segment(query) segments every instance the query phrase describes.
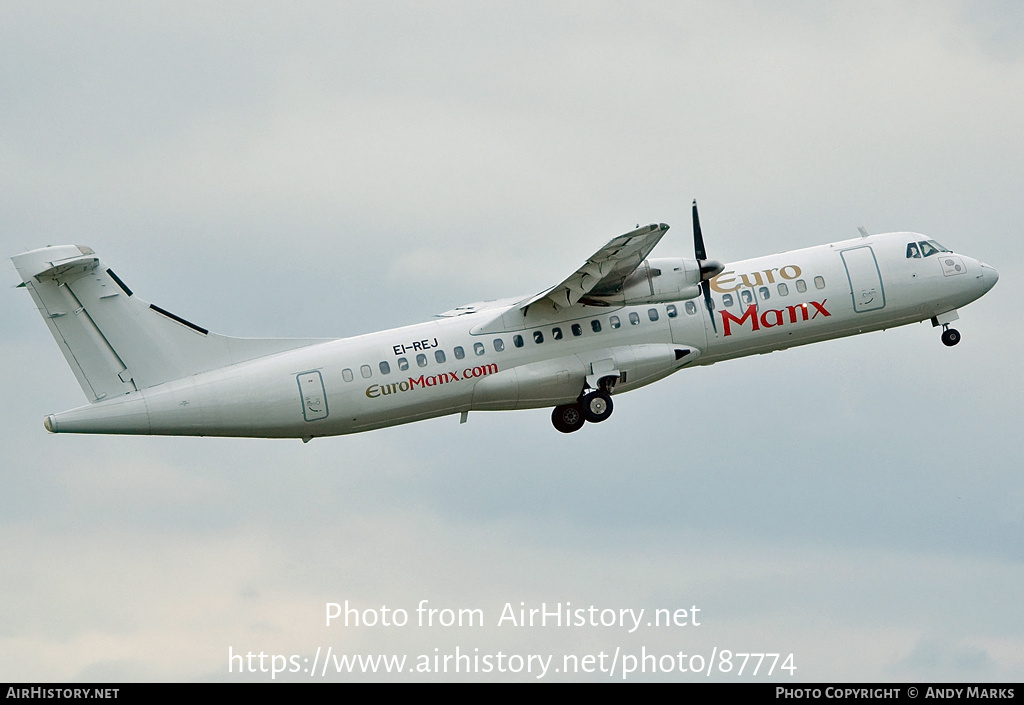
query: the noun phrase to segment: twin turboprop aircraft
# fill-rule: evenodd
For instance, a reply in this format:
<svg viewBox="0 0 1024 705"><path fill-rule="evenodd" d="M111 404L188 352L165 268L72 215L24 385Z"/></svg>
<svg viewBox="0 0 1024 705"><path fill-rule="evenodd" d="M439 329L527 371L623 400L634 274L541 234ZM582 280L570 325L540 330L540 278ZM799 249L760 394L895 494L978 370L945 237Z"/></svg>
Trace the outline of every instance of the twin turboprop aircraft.
<svg viewBox="0 0 1024 705"><path fill-rule="evenodd" d="M611 240L561 283L532 297L463 305L420 324L343 339L243 339L218 335L139 298L89 247L68 245L43 248L13 256L15 266L89 400L88 405L44 418L49 432L303 438L353 433L458 413L464 423L469 411L551 407L554 427L565 434L610 418L613 396L647 385L684 368L927 320L943 328L942 342L952 347L961 336L948 325L958 318L957 310L985 294L999 279L995 269L914 232L870 235L862 229L860 238L726 264L707 259L694 201L694 259L648 257L669 227L661 223L644 226Z"/></svg>

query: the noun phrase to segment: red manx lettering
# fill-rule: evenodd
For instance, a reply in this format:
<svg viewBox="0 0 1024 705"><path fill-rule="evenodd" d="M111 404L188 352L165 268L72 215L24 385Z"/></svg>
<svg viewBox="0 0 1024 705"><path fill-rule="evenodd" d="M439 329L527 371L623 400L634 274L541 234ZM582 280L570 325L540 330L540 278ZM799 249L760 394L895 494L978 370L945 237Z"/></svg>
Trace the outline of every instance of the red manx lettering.
<svg viewBox="0 0 1024 705"><path fill-rule="evenodd" d="M741 318L737 318L727 310L720 310L722 316L724 328L724 335L729 337L732 333L730 323L736 323L742 326L745 321L749 318L752 323L752 330L755 331L759 330L759 325L757 315L757 308L756 304L751 304L746 310L744 314Z"/></svg>
<svg viewBox="0 0 1024 705"><path fill-rule="evenodd" d="M810 305L813 309L813 315L809 315L808 303L804 303L792 306L788 306L784 309L768 309L761 312L759 317L756 303L747 307L742 315L738 317L727 310L723 309L719 311L723 322L724 336L731 336L733 332L733 324L742 328L749 320L751 332L755 332L765 328L774 328L788 323L792 324L817 318L819 314L827 317L832 315L825 307L827 299L821 302L811 301Z"/></svg>

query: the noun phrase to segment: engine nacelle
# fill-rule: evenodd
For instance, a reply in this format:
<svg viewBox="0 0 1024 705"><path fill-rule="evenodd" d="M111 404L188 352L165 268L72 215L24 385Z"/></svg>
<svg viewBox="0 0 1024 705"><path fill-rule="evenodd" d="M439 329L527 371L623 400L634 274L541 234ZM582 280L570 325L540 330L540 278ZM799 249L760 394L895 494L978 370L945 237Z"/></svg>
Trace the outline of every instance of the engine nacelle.
<svg viewBox="0 0 1024 705"><path fill-rule="evenodd" d="M696 298L700 293L701 270L698 261L679 258L659 258L646 260L624 281L621 288L614 292L593 292L585 298L583 302L600 305L635 305L672 302Z"/></svg>

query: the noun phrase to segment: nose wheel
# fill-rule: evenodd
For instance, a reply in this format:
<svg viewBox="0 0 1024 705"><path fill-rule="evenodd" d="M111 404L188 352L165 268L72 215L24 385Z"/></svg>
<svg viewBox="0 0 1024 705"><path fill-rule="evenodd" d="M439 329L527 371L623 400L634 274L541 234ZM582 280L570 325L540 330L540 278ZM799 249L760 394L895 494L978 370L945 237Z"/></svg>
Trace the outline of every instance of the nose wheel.
<svg viewBox="0 0 1024 705"><path fill-rule="evenodd" d="M949 347L954 346L960 342L961 336L957 330L949 328L947 324L944 328L941 338L943 344Z"/></svg>

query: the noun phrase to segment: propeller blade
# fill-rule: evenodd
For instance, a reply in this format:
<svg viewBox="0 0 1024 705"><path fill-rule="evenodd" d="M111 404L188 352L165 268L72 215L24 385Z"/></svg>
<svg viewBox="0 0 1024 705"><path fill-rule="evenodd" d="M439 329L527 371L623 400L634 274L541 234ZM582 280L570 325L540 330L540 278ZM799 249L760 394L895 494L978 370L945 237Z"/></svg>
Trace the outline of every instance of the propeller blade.
<svg viewBox="0 0 1024 705"><path fill-rule="evenodd" d="M714 315L713 306L711 298L710 286L708 281L701 281L701 287L705 302L712 324L714 332L717 334L717 328Z"/></svg>
<svg viewBox="0 0 1024 705"><path fill-rule="evenodd" d="M695 256L701 271L701 280L700 285L707 310L714 330L717 335L717 326L715 322L710 286L708 280L722 271L723 267L719 262L708 261L700 225L696 200L694 198L692 208Z"/></svg>
<svg viewBox="0 0 1024 705"><path fill-rule="evenodd" d="M707 259L705 248L700 225L696 200L694 198L692 208L693 227L694 235L695 257L699 262Z"/></svg>

